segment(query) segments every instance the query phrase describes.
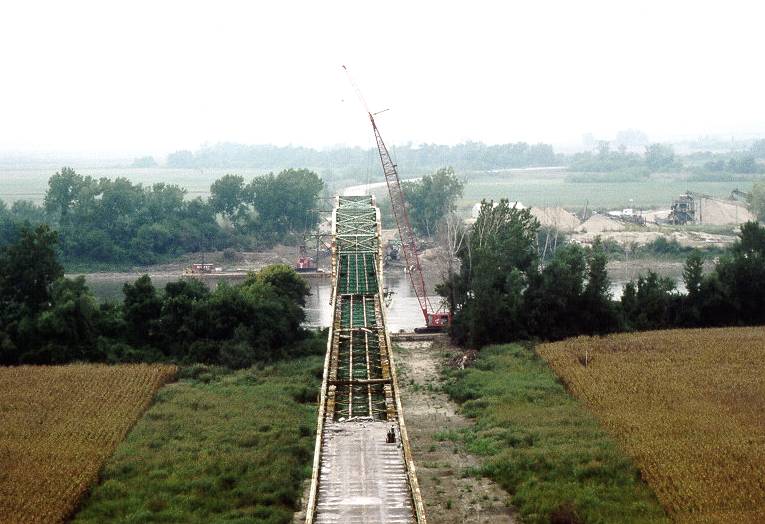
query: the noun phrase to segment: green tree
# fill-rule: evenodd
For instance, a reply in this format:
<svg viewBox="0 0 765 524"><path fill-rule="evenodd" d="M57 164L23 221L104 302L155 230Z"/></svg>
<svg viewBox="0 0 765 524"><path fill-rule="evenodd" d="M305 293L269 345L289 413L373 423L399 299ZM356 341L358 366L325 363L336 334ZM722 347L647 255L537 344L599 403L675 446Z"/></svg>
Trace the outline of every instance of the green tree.
<svg viewBox="0 0 765 524"><path fill-rule="evenodd" d="M75 172L72 168L64 167L49 179L48 184L48 189L44 198L44 206L46 211L50 216L55 217L58 222L62 224L67 224L69 220L69 216L72 209L76 204L81 189L87 182L83 177Z"/></svg>
<svg viewBox="0 0 765 524"><path fill-rule="evenodd" d="M478 347L488 343L506 340L513 336L521 335L524 329L522 291L526 285L529 273L535 271L537 260L535 241L538 223L528 209L520 210L510 206L506 199L496 203L483 201L477 219L457 255L460 260L460 272L453 275L438 288L439 293L453 301L450 305L454 315L451 332L456 341Z"/></svg>
<svg viewBox="0 0 765 524"><path fill-rule="evenodd" d="M408 213L412 226L419 234L431 237L435 232L437 226L443 217L454 210L456 201L462 197L464 185L457 177L452 167L440 169L432 175L424 175L420 181L403 183L403 188L406 197Z"/></svg>
<svg viewBox="0 0 765 524"><path fill-rule="evenodd" d="M598 236L594 242L588 256L588 265L587 284L584 292L589 296L593 297L593 300L599 300L603 298L609 298L609 288L610 282L606 267L608 260L601 238Z"/></svg>
<svg viewBox="0 0 765 524"><path fill-rule="evenodd" d="M750 205L752 210L760 221L765 221L765 182L757 181L753 185L749 200Z"/></svg>
<svg viewBox="0 0 765 524"><path fill-rule="evenodd" d="M583 307L584 280L587 269L584 251L578 244L571 243L559 248L541 273L532 273L524 298L524 313L529 334L533 336L540 336L547 339L559 339L579 333Z"/></svg>
<svg viewBox="0 0 765 524"><path fill-rule="evenodd" d="M130 166L132 168L150 168L157 167L158 165L155 159L151 156L145 156L139 157L134 159Z"/></svg>
<svg viewBox="0 0 765 524"><path fill-rule="evenodd" d="M155 263L158 259L158 255L162 255L169 252L173 244L173 236L168 226L161 223L146 223L139 228L136 232L130 243L131 250L138 261L145 264Z"/></svg>
<svg viewBox="0 0 765 524"><path fill-rule="evenodd" d="M51 179L45 199L48 216L57 226L60 236L60 248L65 262L109 262L114 263L135 262L143 264L154 263L167 254L182 253L206 248L225 247L233 243L234 239L231 233L224 232L215 221L215 213L199 198L186 202L186 191L176 185L158 183L146 188L122 177L113 180L102 178L98 180L78 175L66 167Z"/></svg>
<svg viewBox="0 0 765 524"><path fill-rule="evenodd" d="M195 160L194 155L191 151L185 150L181 150L175 152L168 155L166 163L168 167L181 168L190 168L195 166Z"/></svg>
<svg viewBox="0 0 765 524"><path fill-rule="evenodd" d="M186 190L177 185L171 185L163 183L157 183L152 185L150 189L145 189L140 199L143 205L140 211L141 219L153 222L170 221L185 211L185 200Z"/></svg>
<svg viewBox="0 0 765 524"><path fill-rule="evenodd" d="M273 173L256 178L248 185L246 190L257 214L257 230L268 240L272 242L290 233L302 232L314 228L319 219L317 200L324 186L322 181L316 173L305 169L286 169L274 177Z"/></svg>
<svg viewBox="0 0 765 524"><path fill-rule="evenodd" d="M704 260L700 251L695 250L687 257L683 272L683 280L689 296L694 299L697 297L701 289L703 278L703 266Z"/></svg>
<svg viewBox="0 0 765 524"><path fill-rule="evenodd" d="M162 300L158 295L149 275L143 275L133 283L125 283L123 287L124 301L124 317L127 324L127 341L137 346L145 346L156 342L159 331L159 323L162 307Z"/></svg>
<svg viewBox="0 0 765 524"><path fill-rule="evenodd" d="M645 154L645 160L648 167L653 171L670 168L674 165L675 159L675 155L672 146L658 143L654 143L646 147Z"/></svg>
<svg viewBox="0 0 765 524"><path fill-rule="evenodd" d="M750 221L742 225L739 234L739 240L734 246L734 253L740 254L750 258L760 257L760 262L765 255L765 228L754 222Z"/></svg>
<svg viewBox="0 0 765 524"><path fill-rule="evenodd" d="M57 234L44 224L32 229L27 226L21 228L18 239L15 243L5 246L0 252L0 311L8 312L17 311L27 315L35 315L49 306L51 299L51 289L54 281L63 275L63 269L56 259L55 248L57 241Z"/></svg>
<svg viewBox="0 0 765 524"><path fill-rule="evenodd" d="M20 223L24 223L34 226L49 222L44 209L31 201L19 200L13 203L10 211L13 221Z"/></svg>
<svg viewBox="0 0 765 524"><path fill-rule="evenodd" d="M693 250L689 255L686 260L683 272L683 280L687 291L687 295L684 300L685 306L682 313L684 318L684 323L691 325L695 325L701 322L702 298L702 286L704 282L703 269L704 258L699 250Z"/></svg>
<svg viewBox="0 0 765 524"><path fill-rule="evenodd" d="M162 351L167 355L183 356L191 344L196 340L198 327L194 323L194 312L197 307L209 299L210 291L204 283L196 279L185 279L166 284L160 313L159 324L162 341Z"/></svg>
<svg viewBox="0 0 765 524"><path fill-rule="evenodd" d="M28 353L36 347L39 335L35 326L35 320L38 315L51 307L53 283L63 275L63 270L56 260L55 251L57 236L47 225L41 225L34 229L25 224L20 229L14 241L0 248L0 327L0 364L17 364L22 353Z"/></svg>
<svg viewBox="0 0 765 524"><path fill-rule="evenodd" d="M750 151L753 156L757 158L765 158L765 139L754 140L750 148Z"/></svg>
<svg viewBox="0 0 765 524"><path fill-rule="evenodd" d="M14 216L8 208L4 201L0 200L0 248L15 241L18 236L18 226L14 217Z"/></svg>
<svg viewBox="0 0 765 524"><path fill-rule="evenodd" d="M21 355L21 362L41 364L56 364L70 362L74 360L91 361L102 360L106 356L99 351L96 343L99 312L95 298L86 285L84 276L73 279L60 278L52 286L52 307L42 312L36 320L34 338L39 342L36 348Z"/></svg>
<svg viewBox="0 0 765 524"><path fill-rule="evenodd" d="M754 222L749 222L742 225L739 240L728 255L720 258L714 273L718 296L704 296L705 300L718 305L717 311L721 312L721 318L729 319L727 323L744 324L748 325L765 323L765 228ZM705 286L705 291L711 290ZM718 311L723 308L728 311Z"/></svg>
<svg viewBox="0 0 765 524"><path fill-rule="evenodd" d="M251 273L245 281L244 286L249 287L254 281L272 286L280 296L286 297L290 300L303 307L305 306L305 299L310 293L310 288L305 279L298 274L292 267L284 264L277 264L266 267L254 274Z"/></svg>
<svg viewBox="0 0 765 524"><path fill-rule="evenodd" d="M221 214L233 222L235 218L245 211L245 187L244 178L240 176L231 174L227 174L213 183L210 189L210 197L208 203L215 212Z"/></svg>
<svg viewBox="0 0 765 524"><path fill-rule="evenodd" d="M596 333L601 334L616 331L621 328L618 315L613 303L610 291L610 280L608 276L607 266L608 258L604 245L600 237L597 237L587 255L587 282L583 293L582 318L581 323L577 328L577 332Z"/></svg>
<svg viewBox="0 0 765 524"><path fill-rule="evenodd" d="M602 140L597 143L598 156L604 158L609 156L610 154L610 143L607 141Z"/></svg>
<svg viewBox="0 0 765 524"><path fill-rule="evenodd" d="M656 273L649 270L647 274L639 277L636 284L631 282L626 285L621 304L625 317L628 326L638 330L670 328L675 323L673 303L678 297L675 292L675 283L669 277L661 277Z"/></svg>

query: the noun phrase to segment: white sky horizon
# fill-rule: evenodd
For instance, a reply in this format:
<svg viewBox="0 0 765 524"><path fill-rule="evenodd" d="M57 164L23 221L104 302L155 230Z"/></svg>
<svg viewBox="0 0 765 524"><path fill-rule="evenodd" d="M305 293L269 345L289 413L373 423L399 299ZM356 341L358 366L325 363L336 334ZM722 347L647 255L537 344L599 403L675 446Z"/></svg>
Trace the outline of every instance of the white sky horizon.
<svg viewBox="0 0 765 524"><path fill-rule="evenodd" d="M1 154L74 153L102 156L151 154L160 158L173 151L222 142L305 146L324 149L341 145L373 147L370 125L340 66L347 64L373 111L391 108L377 119L388 144L547 142L562 147L579 145L584 133L611 140L620 129L642 129L655 142L714 136L726 139L765 136L765 71L760 62L765 42L761 27L765 8L754 2L575 2L496 3L408 2L147 2L18 2L0 5L0 149Z"/></svg>

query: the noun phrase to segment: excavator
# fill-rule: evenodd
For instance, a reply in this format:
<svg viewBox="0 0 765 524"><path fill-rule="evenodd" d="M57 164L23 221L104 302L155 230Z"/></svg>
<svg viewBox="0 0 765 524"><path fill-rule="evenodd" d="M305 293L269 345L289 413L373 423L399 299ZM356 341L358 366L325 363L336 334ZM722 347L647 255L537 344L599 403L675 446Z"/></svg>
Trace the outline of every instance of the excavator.
<svg viewBox="0 0 765 524"><path fill-rule="evenodd" d="M397 170L397 166L393 161L382 138L374 117L377 113L372 113L369 109L364 98L345 65L343 69L346 73L350 82L366 112L372 126L383 171L387 185L392 209L398 230L406 269L409 276L425 321L425 327L414 328L416 333L427 333L445 331L451 322L451 313L444 310L443 306L438 309L434 308L428 296L418 252L417 241L409 220L405 202L405 197Z"/></svg>

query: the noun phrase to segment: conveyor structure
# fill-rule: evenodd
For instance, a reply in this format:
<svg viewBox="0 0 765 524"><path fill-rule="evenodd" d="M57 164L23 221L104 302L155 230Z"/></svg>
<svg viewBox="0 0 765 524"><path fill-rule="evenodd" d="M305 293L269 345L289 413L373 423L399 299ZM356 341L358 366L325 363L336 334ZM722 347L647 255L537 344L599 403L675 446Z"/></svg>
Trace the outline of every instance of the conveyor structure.
<svg viewBox="0 0 765 524"><path fill-rule="evenodd" d="M373 196L337 197L333 218L332 283L333 322L330 329L320 397L313 471L305 524L346 523L427 523L400 402L385 313L383 295L382 248L380 240L380 215Z"/></svg>

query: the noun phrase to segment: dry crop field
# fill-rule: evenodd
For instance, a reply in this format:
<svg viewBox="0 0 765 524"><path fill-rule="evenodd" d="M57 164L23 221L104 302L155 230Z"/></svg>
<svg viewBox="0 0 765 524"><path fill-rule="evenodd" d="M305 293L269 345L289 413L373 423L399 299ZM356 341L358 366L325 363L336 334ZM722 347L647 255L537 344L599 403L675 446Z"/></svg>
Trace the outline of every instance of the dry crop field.
<svg viewBox="0 0 765 524"><path fill-rule="evenodd" d="M635 460L643 475L673 519L683 522L765 522L765 328L725 328L662 331L615 335L603 338L582 337L539 346L538 352L547 361L573 394L585 403Z"/></svg>
<svg viewBox="0 0 765 524"><path fill-rule="evenodd" d="M80 365L0 367L0 523L52 523L64 521L77 506L82 496L96 479L104 462L149 404L158 389L175 376L176 367L164 365L123 365L115 366L79 364Z"/></svg>

